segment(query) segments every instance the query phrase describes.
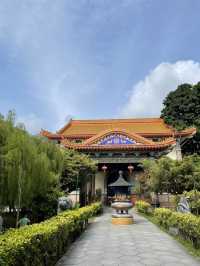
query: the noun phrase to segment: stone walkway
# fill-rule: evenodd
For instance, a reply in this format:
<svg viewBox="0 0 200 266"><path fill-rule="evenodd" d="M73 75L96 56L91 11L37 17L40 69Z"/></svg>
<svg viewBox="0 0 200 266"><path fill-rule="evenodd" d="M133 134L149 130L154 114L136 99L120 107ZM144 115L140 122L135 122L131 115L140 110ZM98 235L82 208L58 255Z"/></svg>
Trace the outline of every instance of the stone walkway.
<svg viewBox="0 0 200 266"><path fill-rule="evenodd" d="M96 218L94 221L75 243L73 243L71 247L65 255L60 260L57 264L57 266L66 266L70 265L85 266L105 266L109 265L116 266L145 266L143 265L152 266L185 266L183 265L192 266L200 265L200 261L197 260L189 255L185 249L170 236L148 221L144 218L134 213L135 224L126 226L112 225L110 221L111 219L111 214L109 210L101 216Z"/></svg>

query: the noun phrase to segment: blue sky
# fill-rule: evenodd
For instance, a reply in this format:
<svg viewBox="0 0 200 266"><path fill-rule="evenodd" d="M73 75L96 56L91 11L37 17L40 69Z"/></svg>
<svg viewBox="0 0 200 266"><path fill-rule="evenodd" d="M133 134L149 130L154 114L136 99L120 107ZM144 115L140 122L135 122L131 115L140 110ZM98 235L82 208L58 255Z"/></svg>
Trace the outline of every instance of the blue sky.
<svg viewBox="0 0 200 266"><path fill-rule="evenodd" d="M55 1L45 0L1 0L0 7L0 112L6 114L9 109L16 109L18 120L24 122L30 132L37 133L42 127L54 131L60 128L71 116L75 119L96 118L141 117L159 116L163 99L169 91L175 89L178 84L185 82L195 83L200 80L200 37L199 33L200 25L199 13L200 9L200 0L194 0L83 0L59 0Z"/></svg>

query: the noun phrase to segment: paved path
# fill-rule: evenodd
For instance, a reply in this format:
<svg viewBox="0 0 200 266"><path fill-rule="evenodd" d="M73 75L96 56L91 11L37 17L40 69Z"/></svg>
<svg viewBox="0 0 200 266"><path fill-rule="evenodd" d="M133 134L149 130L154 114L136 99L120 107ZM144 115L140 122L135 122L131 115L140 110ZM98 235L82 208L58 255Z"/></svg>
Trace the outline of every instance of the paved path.
<svg viewBox="0 0 200 266"><path fill-rule="evenodd" d="M198 261L189 255L181 245L176 242L173 238L148 221L144 218L134 213L135 224L126 226L112 225L110 222L110 211L101 216L96 218L95 220L81 236L71 247L68 251L57 264L57 266L66 266L70 265L85 266L105 266L109 265L116 266L145 266L143 265L152 266L185 266L183 265L192 266L200 265L200 261Z"/></svg>

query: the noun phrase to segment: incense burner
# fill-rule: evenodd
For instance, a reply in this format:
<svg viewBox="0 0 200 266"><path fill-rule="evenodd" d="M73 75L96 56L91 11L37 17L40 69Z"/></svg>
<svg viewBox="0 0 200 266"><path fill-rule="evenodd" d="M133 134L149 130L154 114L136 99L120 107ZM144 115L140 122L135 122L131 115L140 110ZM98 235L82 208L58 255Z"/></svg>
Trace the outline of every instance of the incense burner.
<svg viewBox="0 0 200 266"><path fill-rule="evenodd" d="M132 215L128 213L128 210L133 207L133 205L130 201L126 200L122 201L117 201L113 202L111 206L116 212L112 214L112 222L113 224L124 225L133 224L133 217Z"/></svg>
<svg viewBox="0 0 200 266"><path fill-rule="evenodd" d="M122 213L120 214L127 213L128 213L128 210L133 207L133 205L130 201L126 200L127 201L116 201L112 203L111 207L116 210L117 213Z"/></svg>

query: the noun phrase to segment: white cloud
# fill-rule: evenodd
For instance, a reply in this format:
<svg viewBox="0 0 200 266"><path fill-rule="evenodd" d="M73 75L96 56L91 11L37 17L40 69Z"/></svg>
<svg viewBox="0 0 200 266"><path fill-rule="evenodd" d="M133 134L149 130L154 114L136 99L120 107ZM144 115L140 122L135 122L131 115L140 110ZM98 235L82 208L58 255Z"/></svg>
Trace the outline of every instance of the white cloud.
<svg viewBox="0 0 200 266"><path fill-rule="evenodd" d="M87 72L87 52L86 54L80 48L83 35L80 34L81 27L76 25L81 17L79 14L79 9L80 3L67 3L63 0L56 3L43 0L36 1L32 0L28 1L24 0L11 2L3 0L0 10L0 43L6 43L7 54L11 65L17 65L19 69L23 69L23 78L28 84L26 88L27 94L35 101L39 108L43 108L49 115L46 125L52 130L59 129L65 122L66 115L79 115L80 113L82 98L86 101L92 89L96 88L96 80L93 79L93 70ZM30 132L35 132L35 128L41 123L35 115L28 115L24 114L24 120L27 128L32 128ZM34 112L29 109L29 113Z"/></svg>
<svg viewBox="0 0 200 266"><path fill-rule="evenodd" d="M22 116L17 118L17 123L22 123L24 124L26 129L31 133L34 134L38 134L43 126L44 123L43 123L42 119L41 119L38 117L33 113L29 114L25 116Z"/></svg>
<svg viewBox="0 0 200 266"><path fill-rule="evenodd" d="M200 63L189 60L187 61L178 61L175 63L161 63L155 68L142 80L135 84L130 92L130 95L128 101L122 109L121 114L126 117L131 117L129 116L138 117L149 117L160 116L160 112L162 108L162 102L169 92L176 89L178 85L185 83L189 83L193 84L200 81Z"/></svg>
<svg viewBox="0 0 200 266"><path fill-rule="evenodd" d="M16 0L12 1L2 0L0 7L0 44L4 44L6 56L13 69L19 69L19 80L23 80L26 85L22 90L26 90L26 94L32 101L35 105L28 107L23 105L24 98L22 100L21 109L16 109L17 113L26 115L26 110L29 113L37 113L40 109L40 114L44 122L43 127L47 128L52 131L58 130L64 125L66 116L80 117L87 116L87 112L90 112L91 103L97 102L97 106L102 99L95 95L99 95L101 89L106 87L108 78L107 72L103 65L106 57L104 54L108 49L107 41L100 37L99 30L105 27L110 19L116 20L114 15L118 14L118 10L121 6L121 4L114 6L108 2L108 7L101 3L93 4L86 1L69 1L61 0L57 2L45 0ZM99 62L96 57L103 58L103 63ZM20 86L16 83L15 90ZM97 36L101 40L97 41Z"/></svg>

